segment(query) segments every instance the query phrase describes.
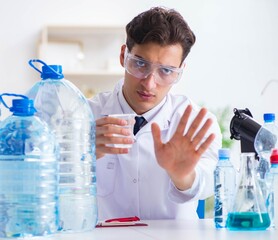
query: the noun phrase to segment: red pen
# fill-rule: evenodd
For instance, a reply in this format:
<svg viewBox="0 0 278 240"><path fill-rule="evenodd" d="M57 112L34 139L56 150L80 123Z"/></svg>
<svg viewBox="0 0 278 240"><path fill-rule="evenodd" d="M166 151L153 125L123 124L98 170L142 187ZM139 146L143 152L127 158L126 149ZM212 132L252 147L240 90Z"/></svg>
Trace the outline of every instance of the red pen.
<svg viewBox="0 0 278 240"><path fill-rule="evenodd" d="M132 217L118 218L117 218L105 220L105 222L129 222L140 221L140 218L136 216Z"/></svg>
<svg viewBox="0 0 278 240"><path fill-rule="evenodd" d="M104 227L120 227L137 226L148 226L148 224L140 222L140 218L136 216L132 217L117 218L105 220L104 222L99 222L96 226L97 228Z"/></svg>

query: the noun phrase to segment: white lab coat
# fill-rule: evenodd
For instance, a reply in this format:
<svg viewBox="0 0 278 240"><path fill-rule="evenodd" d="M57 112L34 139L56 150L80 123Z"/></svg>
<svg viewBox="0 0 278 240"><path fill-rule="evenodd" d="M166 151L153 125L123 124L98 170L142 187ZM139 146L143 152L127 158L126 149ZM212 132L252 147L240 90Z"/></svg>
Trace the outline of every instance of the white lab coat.
<svg viewBox="0 0 278 240"><path fill-rule="evenodd" d="M216 133L216 138L209 148L203 155L196 167L196 178L191 189L182 192L175 188L165 170L158 165L154 153L153 140L151 132L151 123L154 122L158 123L162 132L162 138L164 142L169 140L175 131L177 125L187 105L192 103L193 109L189 122L190 124L199 111L199 107L197 106L184 96L175 96L169 93L166 97L165 103L157 115L138 132L135 137L135 142L128 154L115 155L107 154L102 158L97 160L96 173L97 171L97 193L99 217L100 220L111 218L134 216L136 215L142 219L188 219L197 218L196 209L198 203L198 199L203 199L213 194L213 171L217 162L217 152L221 145L221 133L215 117L210 113L207 115L214 119L214 123L209 131ZM96 120L105 115L116 113L123 113L118 100L118 94L121 89L122 83L119 83L112 92L101 93L89 101L91 107Z"/></svg>

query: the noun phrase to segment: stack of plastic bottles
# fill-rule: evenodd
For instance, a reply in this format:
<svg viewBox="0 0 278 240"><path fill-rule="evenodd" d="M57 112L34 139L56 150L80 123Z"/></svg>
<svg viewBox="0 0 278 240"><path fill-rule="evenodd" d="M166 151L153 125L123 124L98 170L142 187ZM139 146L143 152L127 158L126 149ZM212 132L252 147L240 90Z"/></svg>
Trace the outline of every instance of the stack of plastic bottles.
<svg viewBox="0 0 278 240"><path fill-rule="evenodd" d="M64 79L61 65L49 66L40 60L30 60L29 64L41 74L42 81L35 84L26 95L8 94L2 94L0 100L14 114L0 123L0 237L11 237L40 236L54 233L58 231L67 232L77 232L93 230L97 221L96 181L95 132L95 123L92 112L86 99L80 91L70 82ZM22 99L13 99L13 106L9 108L3 99L3 96L12 96ZM34 62L43 64L42 71L35 67Z"/></svg>

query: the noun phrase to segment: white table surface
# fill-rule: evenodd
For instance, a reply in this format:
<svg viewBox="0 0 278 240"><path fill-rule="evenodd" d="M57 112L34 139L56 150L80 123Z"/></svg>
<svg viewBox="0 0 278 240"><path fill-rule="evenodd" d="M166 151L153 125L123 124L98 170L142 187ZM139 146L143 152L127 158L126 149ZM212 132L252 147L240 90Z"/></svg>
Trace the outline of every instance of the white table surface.
<svg viewBox="0 0 278 240"><path fill-rule="evenodd" d="M57 234L47 237L25 238L24 239L40 240L44 239L45 240L184 240L188 239L197 240L206 240L204 239L213 240L254 240L252 239L261 240L278 240L278 230L274 228L263 231L230 231L226 229L215 229L214 224L212 219L206 219L202 220L194 220L190 221L186 220L164 220L142 221L149 226L124 227L97 228L89 232L77 233Z"/></svg>

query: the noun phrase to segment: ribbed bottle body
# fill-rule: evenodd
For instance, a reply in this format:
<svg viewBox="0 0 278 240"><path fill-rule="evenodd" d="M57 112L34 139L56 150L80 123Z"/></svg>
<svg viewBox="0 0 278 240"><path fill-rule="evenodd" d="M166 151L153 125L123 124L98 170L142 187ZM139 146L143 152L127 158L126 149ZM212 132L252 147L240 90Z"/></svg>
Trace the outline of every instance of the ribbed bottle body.
<svg viewBox="0 0 278 240"><path fill-rule="evenodd" d="M95 227L97 219L96 186L95 167L96 163L95 154L95 124L92 113L86 100L79 90L67 80L61 80L47 79L37 83L29 92L28 96L34 99L34 103L37 110L37 115L48 123L54 133L59 146L60 155L59 160L59 201L60 219L59 227L61 231L74 231L74 232L91 230Z"/></svg>
<svg viewBox="0 0 278 240"><path fill-rule="evenodd" d="M0 124L0 237L13 237L40 236L55 233L58 228L58 206L57 202L58 194L58 176L57 147L54 136L47 127L47 125L34 116L10 116Z"/></svg>
<svg viewBox="0 0 278 240"><path fill-rule="evenodd" d="M93 148L94 144L94 124L86 118L84 119L77 119L70 118L60 122L63 126L57 127L55 133L60 146L60 186L59 200L60 204L60 226L63 231L83 231L92 229L95 225L97 220L96 185L95 170L95 161Z"/></svg>

